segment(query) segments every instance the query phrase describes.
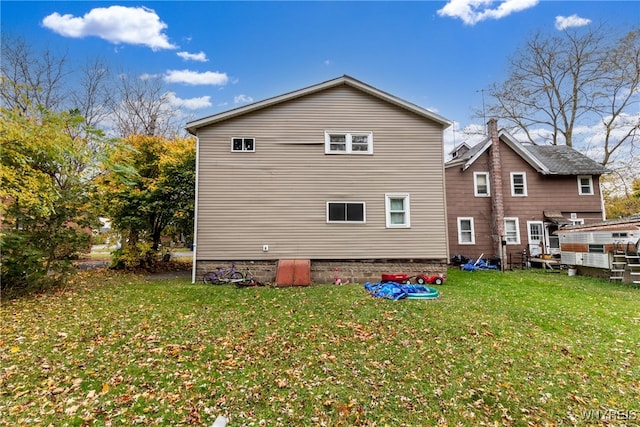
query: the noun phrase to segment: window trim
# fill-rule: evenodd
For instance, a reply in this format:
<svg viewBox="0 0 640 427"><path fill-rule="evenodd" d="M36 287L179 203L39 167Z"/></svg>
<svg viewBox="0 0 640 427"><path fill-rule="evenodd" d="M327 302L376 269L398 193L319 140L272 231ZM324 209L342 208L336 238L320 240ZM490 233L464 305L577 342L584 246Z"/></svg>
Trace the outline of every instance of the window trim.
<svg viewBox="0 0 640 427"><path fill-rule="evenodd" d="M491 195L490 180L490 176L489 172L475 172L473 173L474 179L474 196L477 197L490 197ZM478 176L484 176L486 179L486 184L487 192L485 193L479 193L478 188Z"/></svg>
<svg viewBox="0 0 640 427"><path fill-rule="evenodd" d="M325 134L325 154L348 155L352 154L355 155L369 155L373 154L373 131L338 131L328 130L324 132ZM331 144L330 137L333 135L345 135L345 151L339 151L331 150ZM354 136L367 136L367 150L365 151L353 150L353 143L352 141Z"/></svg>
<svg viewBox="0 0 640 427"><path fill-rule="evenodd" d="M256 141L256 137L238 136L233 136L230 140L230 144L231 152L236 153L250 153L255 152ZM239 150L234 149L234 140L238 140L236 139L242 139L242 148L243 149ZM247 141L248 140L252 140L252 148L251 150L245 149L245 141Z"/></svg>
<svg viewBox="0 0 640 427"><path fill-rule="evenodd" d="M385 193L385 208L386 228L411 228L410 213L410 197L409 193ZM391 211L391 199L403 199L403 211L405 215L405 222L402 224L392 224L391 219L391 214L395 212Z"/></svg>
<svg viewBox="0 0 640 427"><path fill-rule="evenodd" d="M475 245L475 234L474 217L457 217L458 242L458 244L463 245ZM462 233L463 231L461 227L461 221L469 221L470 227L470 231L464 230L464 231L471 234L471 241L469 242L462 240Z"/></svg>
<svg viewBox="0 0 640 427"><path fill-rule="evenodd" d="M526 172L512 172L510 173L511 195L513 197L526 197L528 196ZM516 194L515 189L514 177L517 175L521 175L523 178L523 184L522 182L523 190L523 194Z"/></svg>
<svg viewBox="0 0 640 427"><path fill-rule="evenodd" d="M582 196L583 195L593 195L595 194L593 181L593 177L590 175L578 175L577 178L578 190L578 194ZM588 178L589 186L589 192L583 192L583 188L581 180L586 178L587 180Z"/></svg>
<svg viewBox="0 0 640 427"><path fill-rule="evenodd" d="M326 224L366 224L366 202L362 201L341 201L331 200L326 202ZM344 221L338 220L331 220L330 217L330 207L329 209L330 204L345 204L345 209L347 204L358 204L362 205L363 211L363 221L354 221L346 219Z"/></svg>
<svg viewBox="0 0 640 427"><path fill-rule="evenodd" d="M505 232L504 239L507 245L520 245L521 243L521 238L519 224L519 218L517 217L505 217L504 220L504 228ZM507 238L507 223L508 221L512 221L515 223L516 241L509 241Z"/></svg>

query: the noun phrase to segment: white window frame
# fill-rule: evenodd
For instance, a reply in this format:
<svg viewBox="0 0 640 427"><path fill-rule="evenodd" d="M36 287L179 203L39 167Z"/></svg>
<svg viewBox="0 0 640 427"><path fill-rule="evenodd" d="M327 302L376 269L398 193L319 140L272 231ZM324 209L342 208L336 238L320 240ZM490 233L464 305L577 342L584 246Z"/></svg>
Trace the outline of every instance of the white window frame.
<svg viewBox="0 0 640 427"><path fill-rule="evenodd" d="M577 177L578 191L579 195L594 195L593 177L590 175L579 175ZM588 179L589 192L583 192L582 178L583 179Z"/></svg>
<svg viewBox="0 0 640 427"><path fill-rule="evenodd" d="M373 154L373 132L369 131L325 131L325 154L339 154L368 155ZM331 150L331 135L339 135L345 137L345 150ZM363 136L367 138L367 151L357 150L353 150L353 141L354 137L361 137Z"/></svg>
<svg viewBox="0 0 640 427"><path fill-rule="evenodd" d="M526 197L528 192L527 187L527 181L526 172L511 172L510 175L511 191L511 195L514 197ZM523 179L523 184L522 182L523 190L523 194L516 194L515 190L516 190L514 181L514 177L517 175L521 175Z"/></svg>
<svg viewBox="0 0 640 427"><path fill-rule="evenodd" d="M477 197L490 197L491 193L490 186L490 176L488 172L474 172L474 196ZM478 178L480 176L484 176L486 180L486 193L479 193Z"/></svg>
<svg viewBox="0 0 640 427"><path fill-rule="evenodd" d="M411 228L410 219L410 197L408 193L386 193L385 196L386 228ZM403 211L393 211L391 208L391 201L397 199L403 199ZM400 224L392 223L392 213L404 213L404 223Z"/></svg>
<svg viewBox="0 0 640 427"><path fill-rule="evenodd" d="M253 137L233 136L230 141L231 152L238 153L244 152L246 153L251 152L255 152L256 139ZM238 150L234 149L234 141L239 139L243 140L242 141L242 149ZM247 145L245 144L249 141L251 141L251 149L246 149Z"/></svg>
<svg viewBox="0 0 640 427"><path fill-rule="evenodd" d="M519 225L519 218L515 217L505 217L504 220L504 226L505 234L504 238L506 242L507 245L517 245L521 244L520 230ZM515 226L516 238L516 240L509 240L507 234L507 225L509 222L513 222Z"/></svg>
<svg viewBox="0 0 640 427"><path fill-rule="evenodd" d="M458 237L458 243L462 245L475 245L475 238L474 217L457 217ZM462 221L469 221L470 230L463 230L462 225ZM462 237L464 233L470 233L471 237L470 241L464 241Z"/></svg>
<svg viewBox="0 0 640 427"><path fill-rule="evenodd" d="M361 201L337 201L334 200L326 202L326 222L332 224L366 224L366 203ZM331 220L330 217L330 207L329 209L330 204L344 204L346 210L346 205L351 204L357 204L362 205L363 213L363 217L362 221L356 221L345 219L346 220ZM344 217L346 218L346 213Z"/></svg>

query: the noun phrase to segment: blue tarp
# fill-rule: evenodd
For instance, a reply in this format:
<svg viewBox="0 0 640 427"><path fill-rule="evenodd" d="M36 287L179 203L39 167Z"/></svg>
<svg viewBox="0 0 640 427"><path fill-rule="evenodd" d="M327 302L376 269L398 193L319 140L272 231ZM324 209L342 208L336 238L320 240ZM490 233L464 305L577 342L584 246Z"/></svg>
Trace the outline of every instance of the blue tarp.
<svg viewBox="0 0 640 427"><path fill-rule="evenodd" d="M396 300L407 298L416 298L431 299L439 297L439 292L437 289L423 285L403 284L392 282L370 284L370 282L366 282L363 287L374 297Z"/></svg>
<svg viewBox="0 0 640 427"><path fill-rule="evenodd" d="M485 262L484 260L480 259L479 261L473 262L475 261L470 261L465 264L461 266L461 269L467 271L484 270L488 270L490 269L495 270L499 270L498 266L494 265L490 265Z"/></svg>

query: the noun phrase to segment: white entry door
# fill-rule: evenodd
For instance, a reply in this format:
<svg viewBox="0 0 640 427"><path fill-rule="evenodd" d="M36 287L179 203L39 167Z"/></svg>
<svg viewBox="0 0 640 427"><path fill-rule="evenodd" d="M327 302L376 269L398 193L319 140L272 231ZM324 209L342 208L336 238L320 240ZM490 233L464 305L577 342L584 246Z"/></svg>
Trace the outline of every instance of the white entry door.
<svg viewBox="0 0 640 427"><path fill-rule="evenodd" d="M528 234L529 254L534 257L541 255L543 252L544 246L544 229L542 221L528 221L527 224Z"/></svg>

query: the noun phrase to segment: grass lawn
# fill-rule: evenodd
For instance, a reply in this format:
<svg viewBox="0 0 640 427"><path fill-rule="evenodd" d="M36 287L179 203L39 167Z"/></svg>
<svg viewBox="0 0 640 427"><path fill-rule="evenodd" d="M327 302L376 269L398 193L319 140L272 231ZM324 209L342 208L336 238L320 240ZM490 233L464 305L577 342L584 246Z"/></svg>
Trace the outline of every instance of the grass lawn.
<svg viewBox="0 0 640 427"><path fill-rule="evenodd" d="M227 416L230 427L245 425L447 425L640 425L640 290L602 280L538 272L464 272L452 269L438 300L385 301L370 297L360 285L237 289L231 286L209 286L184 280L151 280L132 275L81 273L64 291L2 301L0 343L0 425L159 425L211 425L218 415Z"/></svg>

